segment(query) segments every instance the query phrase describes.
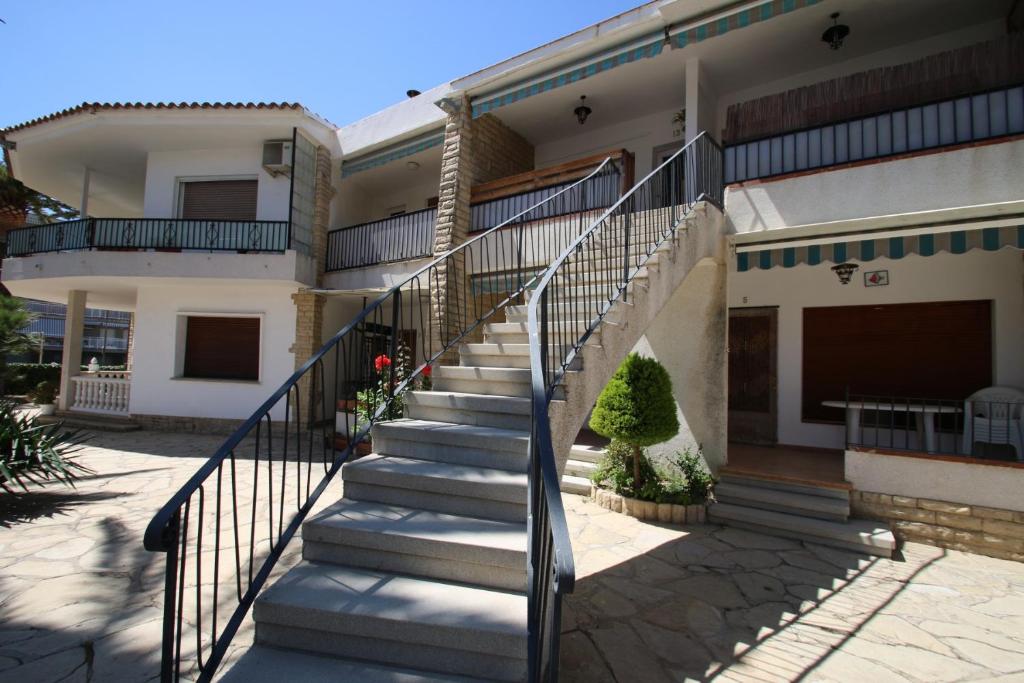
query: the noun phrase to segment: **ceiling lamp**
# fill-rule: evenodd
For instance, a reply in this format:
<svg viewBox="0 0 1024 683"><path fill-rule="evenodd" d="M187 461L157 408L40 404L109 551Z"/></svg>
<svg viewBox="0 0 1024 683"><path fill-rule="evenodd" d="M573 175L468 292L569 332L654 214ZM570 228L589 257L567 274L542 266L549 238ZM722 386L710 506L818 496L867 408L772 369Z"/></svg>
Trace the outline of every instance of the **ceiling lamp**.
<svg viewBox="0 0 1024 683"><path fill-rule="evenodd" d="M837 50L841 48L844 40L850 33L850 28L844 24L838 24L838 17L841 15L837 12L830 15L833 21L833 25L827 28L823 33L821 38L823 42L827 43L832 50Z"/></svg>
<svg viewBox="0 0 1024 683"><path fill-rule="evenodd" d="M580 125L583 125L593 110L585 104L586 95L580 97L581 102L579 106L575 108L574 112Z"/></svg>

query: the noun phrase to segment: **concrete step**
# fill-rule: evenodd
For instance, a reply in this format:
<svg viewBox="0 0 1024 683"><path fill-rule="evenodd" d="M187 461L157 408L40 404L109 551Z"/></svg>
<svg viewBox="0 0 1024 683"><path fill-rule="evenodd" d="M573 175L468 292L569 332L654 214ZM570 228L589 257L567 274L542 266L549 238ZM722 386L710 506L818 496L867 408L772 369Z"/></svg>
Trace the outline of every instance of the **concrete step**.
<svg viewBox="0 0 1024 683"><path fill-rule="evenodd" d="M720 502L842 522L848 519L850 511L849 501L833 497L813 495L750 485L743 485L729 481L721 481L715 488L715 498Z"/></svg>
<svg viewBox="0 0 1024 683"><path fill-rule="evenodd" d="M523 472L412 459L373 453L355 461L347 462L342 469L345 497L354 500L406 506L450 514L471 516L502 521L520 522L526 520L527 475Z"/></svg>
<svg viewBox="0 0 1024 683"><path fill-rule="evenodd" d="M723 469L720 473L719 480L724 483L734 483L738 485L764 488L799 494L834 498L849 502L850 485L836 483L834 486L818 485L774 478L768 478L742 474Z"/></svg>
<svg viewBox="0 0 1024 683"><path fill-rule="evenodd" d="M569 283L559 282L552 285L548 292L548 298L558 301L578 302L582 311L585 303L591 303L595 304L604 302L613 301L620 298L620 290L617 284L613 286L588 287L584 285L576 286ZM647 285L645 280L638 281L634 278L625 289L630 297L637 289L646 289ZM526 294L527 301L533 300L537 290L528 290Z"/></svg>
<svg viewBox="0 0 1024 683"><path fill-rule="evenodd" d="M505 367L514 368L530 368L529 344L524 343L514 344L467 343L460 346L460 365L467 366ZM551 345L549 349L549 358L563 358L569 347ZM569 369L578 370L582 369L582 358L577 358ZM586 344L598 346L597 341L592 338Z"/></svg>
<svg viewBox="0 0 1024 683"><path fill-rule="evenodd" d="M527 398L532 395L531 372L529 368L504 368L457 366L438 366L433 372L433 386L435 390L452 391L467 393ZM564 387L560 386L556 388L555 398L560 400L564 398Z"/></svg>
<svg viewBox="0 0 1024 683"><path fill-rule="evenodd" d="M890 558L896 546L895 538L889 529L874 522L851 520L844 523L800 516L725 503L717 503L708 508L708 521L802 541L847 549Z"/></svg>
<svg viewBox="0 0 1024 683"><path fill-rule="evenodd" d="M574 444L571 448L569 458L573 460L591 463L598 463L604 457L605 451L604 447L581 444Z"/></svg>
<svg viewBox="0 0 1024 683"><path fill-rule="evenodd" d="M529 431L424 420L404 419L376 424L373 429L373 446L376 453L460 465L466 465L525 472L527 467Z"/></svg>
<svg viewBox="0 0 1024 683"><path fill-rule="evenodd" d="M128 432L141 430L141 426L128 417L121 417L62 412L55 415L45 416L39 416L38 421L42 424L48 424L63 423L66 427L92 431Z"/></svg>
<svg viewBox="0 0 1024 683"><path fill-rule="evenodd" d="M528 431L531 429L531 399L522 397L496 396L447 391L409 391L405 396L405 404L408 417L415 419Z"/></svg>
<svg viewBox="0 0 1024 683"><path fill-rule="evenodd" d="M527 539L525 523L504 522L452 515L391 505L342 499L304 523L302 535L304 559L460 582L505 590L526 591L526 553Z"/></svg>
<svg viewBox="0 0 1024 683"><path fill-rule="evenodd" d="M590 478L568 475L563 475L561 483L561 491L564 493L569 493L581 495L589 495L591 487L591 482Z"/></svg>
<svg viewBox="0 0 1024 683"><path fill-rule="evenodd" d="M528 343L529 327L527 321L519 322L492 323L484 326L484 343ZM578 336L588 329L590 321L565 321L559 320L559 327L565 333ZM595 338L599 338L602 327L598 326L594 331Z"/></svg>
<svg viewBox="0 0 1024 683"><path fill-rule="evenodd" d="M564 474L589 479L592 474L597 468L597 463L575 460L570 456L566 463Z"/></svg>
<svg viewBox="0 0 1024 683"><path fill-rule="evenodd" d="M266 645L369 660L379 664L508 681L525 680L527 651L526 596L520 594L324 563L301 562L258 597L254 609L257 642Z"/></svg>
<svg viewBox="0 0 1024 683"><path fill-rule="evenodd" d="M434 673L367 663L352 659L343 659L306 652L287 650L261 645L253 645L217 680L221 683L280 683L284 681L300 681L304 683L336 683L343 681L366 683L473 683L482 679Z"/></svg>
<svg viewBox="0 0 1024 683"><path fill-rule="evenodd" d="M559 320L575 320L582 319L591 321L596 319L602 310L606 310L605 319L612 322L619 322L621 315L619 307L630 305L627 301L618 300L607 310L607 301L597 302L588 302L584 305L560 303L549 308L550 315L557 315ZM527 322L527 305L506 306L506 322Z"/></svg>

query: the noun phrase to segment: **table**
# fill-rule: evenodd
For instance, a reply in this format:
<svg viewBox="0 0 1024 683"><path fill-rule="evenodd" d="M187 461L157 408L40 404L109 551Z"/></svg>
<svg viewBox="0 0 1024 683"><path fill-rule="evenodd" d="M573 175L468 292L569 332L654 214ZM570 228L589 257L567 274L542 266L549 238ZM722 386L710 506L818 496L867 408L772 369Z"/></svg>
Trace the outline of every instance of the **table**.
<svg viewBox="0 0 1024 683"><path fill-rule="evenodd" d="M950 405L941 405L922 403L894 403L882 401L823 401L822 405L827 407L842 408L846 410L846 421L848 433L851 437L860 433L861 412L865 410L872 410L890 412L911 412L915 414L917 430L919 435L923 433L926 453L933 453L937 452L937 439L935 425L935 414L950 414L962 412L961 408Z"/></svg>

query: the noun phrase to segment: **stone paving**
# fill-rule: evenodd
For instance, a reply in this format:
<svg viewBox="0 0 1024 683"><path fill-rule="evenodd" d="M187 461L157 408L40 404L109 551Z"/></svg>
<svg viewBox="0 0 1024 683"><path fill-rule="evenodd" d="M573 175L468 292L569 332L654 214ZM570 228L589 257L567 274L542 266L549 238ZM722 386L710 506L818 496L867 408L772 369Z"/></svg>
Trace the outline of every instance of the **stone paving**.
<svg viewBox="0 0 1024 683"><path fill-rule="evenodd" d="M900 561L881 560L714 526L675 527L646 523L605 510L578 496L565 496L580 578L565 607L562 678L567 681L794 680L938 680L1024 679L1024 565L911 544ZM0 682L150 681L158 676L164 557L143 550L142 533L154 512L220 444L222 437L145 432L96 434L81 460L95 471L74 489L53 486L16 499L0 493ZM251 620L247 620L228 657L229 662L252 641ZM294 539L277 573L297 561L301 540ZM248 485L252 475L240 464L239 483ZM328 491L321 506L338 497Z"/></svg>
<svg viewBox="0 0 1024 683"><path fill-rule="evenodd" d="M565 681L642 681L646 683L689 680L754 681L901 681L1024 680L1024 564L909 543L894 561L712 525L679 527L646 523L604 509L583 497L565 495L577 566L576 591L567 598L563 623L561 678Z"/></svg>

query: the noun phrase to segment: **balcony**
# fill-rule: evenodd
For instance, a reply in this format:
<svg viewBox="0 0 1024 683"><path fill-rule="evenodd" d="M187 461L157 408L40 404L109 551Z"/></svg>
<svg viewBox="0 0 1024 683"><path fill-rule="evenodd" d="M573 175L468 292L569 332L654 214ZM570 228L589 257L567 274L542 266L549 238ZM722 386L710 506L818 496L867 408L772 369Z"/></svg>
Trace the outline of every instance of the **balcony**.
<svg viewBox="0 0 1024 683"><path fill-rule="evenodd" d="M238 221L182 219L112 218L86 218L76 220L21 228L8 232L7 257L19 257L54 252L96 250L127 250L196 251L250 253L281 253L290 247L290 223L286 221Z"/></svg>
<svg viewBox="0 0 1024 683"><path fill-rule="evenodd" d="M376 265L431 256L433 252L435 227L437 212L436 207L351 226L331 231L328 235L326 271L332 272L372 265Z"/></svg>

